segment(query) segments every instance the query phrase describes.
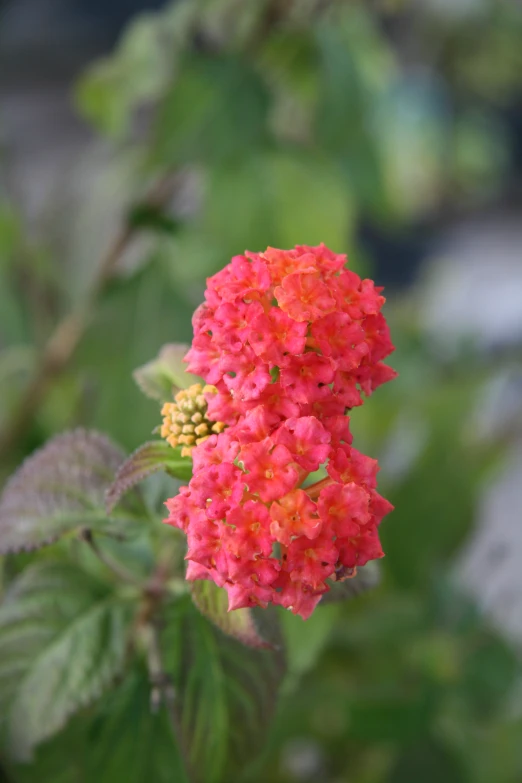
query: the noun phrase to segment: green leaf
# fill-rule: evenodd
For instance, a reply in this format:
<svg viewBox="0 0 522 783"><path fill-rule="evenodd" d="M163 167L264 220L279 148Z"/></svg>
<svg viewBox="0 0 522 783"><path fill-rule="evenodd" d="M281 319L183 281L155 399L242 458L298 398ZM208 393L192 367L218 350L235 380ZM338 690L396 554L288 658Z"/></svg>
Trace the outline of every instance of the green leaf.
<svg viewBox="0 0 522 783"><path fill-rule="evenodd" d="M417 409L426 428L426 445L413 462L408 472L386 494L397 510L383 523L381 537L383 548L387 555L383 562L383 571L391 576L395 584L404 589L417 589L428 584L435 577L438 581L441 563L461 546L470 530L476 515L475 509L477 493L481 488L495 456L495 450L475 448L470 441L466 442L465 427L469 426L469 417L480 388L476 375L468 371L467 378L455 377L434 383L419 397L418 392L411 392L404 404L408 416L412 418ZM453 446L448 450L448 441Z"/></svg>
<svg viewBox="0 0 522 783"><path fill-rule="evenodd" d="M73 533L84 527L104 529L110 529L104 506L105 492L124 456L121 450L105 436L96 432L79 429L54 438L27 459L9 480L0 499L0 553L34 549L50 543L67 534Z"/></svg>
<svg viewBox="0 0 522 783"><path fill-rule="evenodd" d="M119 466L114 481L107 490L106 499L107 514L110 514L123 495L140 482L157 471L164 471L175 478L188 481L192 476L192 459L181 456L181 449L172 447L165 441L159 440L145 443L141 446L126 460Z"/></svg>
<svg viewBox="0 0 522 783"><path fill-rule="evenodd" d="M273 646L261 636L256 625L253 612L247 608L228 611L228 597L226 591L209 580L199 580L192 583L190 592L194 603L199 610L204 615L224 633L235 638L244 644L256 648L269 648Z"/></svg>
<svg viewBox="0 0 522 783"><path fill-rule="evenodd" d="M192 336L190 321L194 306L183 299L182 291L171 278L171 273L163 258L155 255L131 277L115 281L100 304L96 317L80 346L73 362L72 372L85 379L93 390L91 401L90 415L98 428L111 433L129 454L158 423L158 411L129 379L135 369L153 357L160 346L167 342L174 333L181 342L190 340ZM107 350L107 334L111 339L110 350Z"/></svg>
<svg viewBox="0 0 522 783"><path fill-rule="evenodd" d="M168 344L163 346L156 358L134 371L134 379L140 388L147 396L162 402L171 400L177 390L187 388L191 385L200 381L201 379L187 371L183 358L191 346L183 344Z"/></svg>
<svg viewBox="0 0 522 783"><path fill-rule="evenodd" d="M182 63L178 74L159 111L153 150L153 163L164 165L185 165L192 162L222 162L251 154L252 149L261 145L267 136L266 124L269 101L266 88L261 78L246 60L224 54L209 56L200 52L187 58Z"/></svg>
<svg viewBox="0 0 522 783"><path fill-rule="evenodd" d="M452 749L432 740L428 740L404 750L397 760L386 779L388 783L433 783L439 783L443 781L447 783L465 783L470 780L463 761Z"/></svg>
<svg viewBox="0 0 522 783"><path fill-rule="evenodd" d="M8 746L12 755L21 760L31 759L34 747L59 731L71 715L100 696L123 670L126 656L127 630L132 608L106 591L105 587L74 567L57 562L46 562L31 566L24 570L11 586L0 609L0 712L7 722Z"/></svg>
<svg viewBox="0 0 522 783"><path fill-rule="evenodd" d="M9 778L18 783L71 783L141 783L148 779L156 783L188 783L170 723L164 709L153 714L150 705L150 685L146 671L137 665L126 676L123 682L103 696L89 711L75 715L60 734L38 747L32 765L21 764L13 765Z"/></svg>
<svg viewBox="0 0 522 783"><path fill-rule="evenodd" d="M352 228L354 211L351 194L337 168L328 157L314 153L301 154L284 150L277 150L250 156L246 161L214 168L209 178L208 191L202 227L197 226L208 238L211 245L227 256L245 248L263 249L268 245L279 247L291 247L298 243L316 245L322 242L340 252L344 249ZM230 203L234 203L234 219L230 220ZM217 252L216 269L222 261Z"/></svg>
<svg viewBox="0 0 522 783"><path fill-rule="evenodd" d="M322 154L290 154L286 153L272 154L267 161L268 171L271 181L270 203L273 211L278 241L277 247L291 247L299 243L317 245L323 242L338 252L344 251L352 231L354 219L354 204L351 191L345 183L336 163L332 163L330 158Z"/></svg>
<svg viewBox="0 0 522 783"><path fill-rule="evenodd" d="M282 613L282 623L287 650L289 672L291 676L290 687L298 682L299 678L313 667L326 646L339 619L341 607L338 603L322 607L323 598L320 604L309 619L305 622L298 616L288 612Z"/></svg>
<svg viewBox="0 0 522 783"><path fill-rule="evenodd" d="M144 103L152 102L161 95L169 81L173 64L191 29L196 9L191 2L178 2L173 8L169 4L163 12L141 14L129 24L114 54L95 63L81 78L76 86L75 99L79 111L101 131L117 139L123 138L130 127L133 111Z"/></svg>
<svg viewBox="0 0 522 783"><path fill-rule="evenodd" d="M398 682L395 694L387 689L378 690L370 688L358 698L352 701L350 707L351 736L356 740L375 742L395 742L405 744L412 743L426 737L430 730L434 717L437 704L433 689L426 687L413 687L409 690L403 687Z"/></svg>
<svg viewBox="0 0 522 783"><path fill-rule="evenodd" d="M315 31L319 55L318 79L319 83L315 117L315 133L320 147L335 155L339 169L343 172L359 203L373 211L385 211L387 207L387 185L384 175L379 129L375 120L376 111L382 96L391 83L395 65L392 53L370 14L357 4L346 4L341 8L336 25L326 20L318 24Z"/></svg>
<svg viewBox="0 0 522 783"><path fill-rule="evenodd" d="M377 586L380 580L380 573L378 564L375 562L370 562L366 566L357 569L357 573L353 577L330 583L330 591L323 596L321 600L321 605L341 601L349 600Z"/></svg>
<svg viewBox="0 0 522 783"><path fill-rule="evenodd" d="M197 778L205 783L226 783L237 778L239 771L243 772L248 762L252 762L263 746L275 709L279 687L285 670L285 663L283 651L248 648L232 638L223 636L199 613L190 600L181 600L171 608L170 618L164 634L165 662L173 677L181 705L183 734Z"/></svg>
<svg viewBox="0 0 522 783"><path fill-rule="evenodd" d="M21 224L18 216L8 202L0 199L0 268L8 264L11 260L12 256L20 245L23 234Z"/></svg>

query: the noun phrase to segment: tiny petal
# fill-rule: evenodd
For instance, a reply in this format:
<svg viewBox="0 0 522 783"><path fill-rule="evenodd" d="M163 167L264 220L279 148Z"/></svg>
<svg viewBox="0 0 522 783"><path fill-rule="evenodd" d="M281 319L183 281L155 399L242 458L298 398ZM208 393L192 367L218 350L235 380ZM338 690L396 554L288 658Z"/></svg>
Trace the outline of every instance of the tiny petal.
<svg viewBox="0 0 522 783"><path fill-rule="evenodd" d="M318 536L321 530L322 523L319 517L316 505L302 489L296 489L284 496L279 498L277 502L272 503L270 510L272 521L270 529L273 537L282 544L289 545L295 537L302 536L312 540Z"/></svg>

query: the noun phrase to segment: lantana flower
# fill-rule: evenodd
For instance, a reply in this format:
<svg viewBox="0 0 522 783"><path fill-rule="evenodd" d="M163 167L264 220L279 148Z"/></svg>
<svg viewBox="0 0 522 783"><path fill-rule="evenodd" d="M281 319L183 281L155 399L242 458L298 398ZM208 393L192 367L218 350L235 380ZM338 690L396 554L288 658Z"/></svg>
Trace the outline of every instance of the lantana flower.
<svg viewBox="0 0 522 783"><path fill-rule="evenodd" d="M393 506L376 492L377 462L352 448L348 411L397 374L382 361L394 350L382 309L385 299L371 280L363 280L346 266L346 258L321 245L317 247L299 246L287 251L269 248L263 253L244 253L207 281L205 300L193 316L194 338L186 357L189 371L202 377L209 386L199 389L197 421L209 422L201 438L190 441L194 472L190 484L166 504L170 514L166 522L187 532L187 579L210 579L228 591L229 610L273 603L287 608L307 619L329 587L327 580L354 573L356 568L383 556L377 527ZM170 437L177 412L168 407L164 430ZM208 405L201 410L201 396Z"/></svg>

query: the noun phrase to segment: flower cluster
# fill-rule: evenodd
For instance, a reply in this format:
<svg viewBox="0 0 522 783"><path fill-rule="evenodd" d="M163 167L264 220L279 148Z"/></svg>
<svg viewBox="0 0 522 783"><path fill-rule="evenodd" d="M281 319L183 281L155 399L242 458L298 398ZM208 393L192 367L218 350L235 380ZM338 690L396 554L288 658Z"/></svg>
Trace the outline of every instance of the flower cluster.
<svg viewBox="0 0 522 783"><path fill-rule="evenodd" d="M362 397L396 375L382 360L393 350L386 321L380 311L385 300L374 284L345 268L346 258L321 247L298 246L289 252L275 249L233 257L231 263L208 281L204 304L194 313L194 340L186 358L189 370L214 386L218 393L207 393L208 419L228 425L221 433L212 435L192 451L194 474L190 484L166 504L170 513L167 522L185 530L188 540L188 579L210 578L228 591L230 609L276 603L308 618L328 586L325 580L349 576L357 566L383 555L376 528L392 506L376 492L377 462L353 449L347 411L362 403ZM311 474L322 471L315 483Z"/></svg>

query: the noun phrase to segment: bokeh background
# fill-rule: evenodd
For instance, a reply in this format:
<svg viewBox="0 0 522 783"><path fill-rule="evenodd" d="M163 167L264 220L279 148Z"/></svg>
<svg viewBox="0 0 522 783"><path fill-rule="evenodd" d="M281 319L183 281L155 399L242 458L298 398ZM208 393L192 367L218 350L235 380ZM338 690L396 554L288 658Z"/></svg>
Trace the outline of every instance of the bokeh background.
<svg viewBox="0 0 522 783"><path fill-rule="evenodd" d="M201 300L205 280L239 251L322 243L348 254L352 268L386 286L386 312L397 348L390 362L401 374L352 415L356 447L381 460L380 489L397 507L381 529L386 556L381 587L349 604L324 606L307 622L286 618L290 672L265 758L248 780L278 783L519 783L522 778L522 220L522 6L514 0L365 0L181 0L169 3L135 0L3 0L0 17L0 481L35 448L60 431L80 425L105 430L129 451L147 438L159 419L155 404L141 396L130 375L166 342L191 340L191 313ZM11 765L1 773L9 783L51 780L45 747L31 767ZM58 737L51 752L66 762L71 747ZM7 583L11 566L0 565Z"/></svg>

